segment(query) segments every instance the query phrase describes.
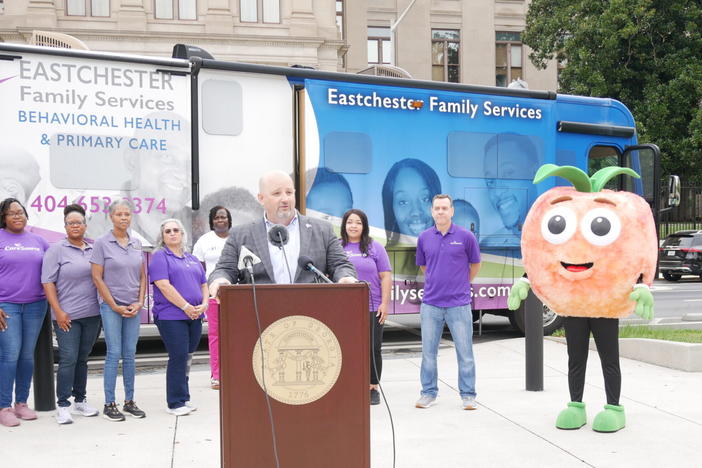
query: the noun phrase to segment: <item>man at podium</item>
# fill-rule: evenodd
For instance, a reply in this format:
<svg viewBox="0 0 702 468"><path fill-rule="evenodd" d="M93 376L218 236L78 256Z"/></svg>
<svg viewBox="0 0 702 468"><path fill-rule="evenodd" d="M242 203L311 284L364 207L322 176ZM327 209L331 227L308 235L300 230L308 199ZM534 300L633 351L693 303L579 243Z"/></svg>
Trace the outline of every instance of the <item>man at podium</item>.
<svg viewBox="0 0 702 468"><path fill-rule="evenodd" d="M227 240L216 268L209 277L210 295L215 298L221 284L249 283L252 275L257 284L268 283L284 284L299 283L313 283L319 279L313 270L317 269L334 281L340 283L352 283L357 281L356 273L328 222L300 215L295 208L295 189L291 177L282 171L272 171L260 177L258 199L264 209L263 219L235 227ZM299 258L304 258L303 266L298 264Z"/></svg>

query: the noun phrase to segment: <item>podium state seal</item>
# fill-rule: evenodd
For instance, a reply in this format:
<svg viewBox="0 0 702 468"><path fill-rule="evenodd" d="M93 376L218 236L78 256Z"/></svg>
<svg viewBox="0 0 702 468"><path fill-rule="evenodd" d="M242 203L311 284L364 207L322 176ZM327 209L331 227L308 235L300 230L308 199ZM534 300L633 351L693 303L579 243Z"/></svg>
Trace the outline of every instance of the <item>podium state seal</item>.
<svg viewBox="0 0 702 468"><path fill-rule="evenodd" d="M342 354L340 345L333 331L319 320L306 316L296 315L280 319L271 324L262 332L261 340L257 340L252 353L252 365L255 377L258 383L270 397L282 403L293 405L304 405L322 398L336 383L342 367ZM263 344L263 355L261 351L261 341Z"/></svg>

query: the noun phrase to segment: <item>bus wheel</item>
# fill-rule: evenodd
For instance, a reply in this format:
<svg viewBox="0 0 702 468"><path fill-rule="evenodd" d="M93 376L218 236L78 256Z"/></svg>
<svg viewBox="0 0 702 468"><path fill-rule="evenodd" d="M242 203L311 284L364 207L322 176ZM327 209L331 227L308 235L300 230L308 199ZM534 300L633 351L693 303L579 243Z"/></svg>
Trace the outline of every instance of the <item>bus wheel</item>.
<svg viewBox="0 0 702 468"><path fill-rule="evenodd" d="M553 334L558 329L562 328L565 318L558 315L544 304L542 305L544 337ZM508 317L512 327L524 334L525 333L524 316L524 304L516 311L510 313Z"/></svg>

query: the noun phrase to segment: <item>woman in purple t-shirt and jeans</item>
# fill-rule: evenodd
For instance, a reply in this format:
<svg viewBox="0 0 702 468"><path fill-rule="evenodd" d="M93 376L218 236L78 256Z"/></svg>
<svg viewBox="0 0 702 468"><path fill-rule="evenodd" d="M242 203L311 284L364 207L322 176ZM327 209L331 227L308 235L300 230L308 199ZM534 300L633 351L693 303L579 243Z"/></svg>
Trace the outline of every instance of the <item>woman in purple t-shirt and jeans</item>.
<svg viewBox="0 0 702 468"><path fill-rule="evenodd" d="M149 276L155 287L153 291L154 304L153 311L155 322L169 355L166 378L167 413L177 416L185 416L197 408L190 403L188 380L188 372L191 355L197 348L202 332L202 317L208 306L209 296L205 272L199 260L185 250L187 243L187 235L181 222L176 219L167 219L161 223L157 244L160 248L153 254L149 266Z"/></svg>
<svg viewBox="0 0 702 468"><path fill-rule="evenodd" d="M370 368L371 372L370 393L370 401L372 405L380 404L380 396L377 389L382 370L382 358L381 353L383 326L388 314L392 279L390 262L387 253L381 244L370 238L368 220L366 215L362 210L352 209L343 214L341 229L342 245L349 259L357 271L359 280L367 282L370 286L369 306L370 316L371 357Z"/></svg>
<svg viewBox="0 0 702 468"><path fill-rule="evenodd" d="M37 414L27 406L34 365L34 351L47 309L47 303L40 279L43 255L49 246L46 240L25 230L28 218L26 210L20 202L13 198L7 198L0 205L0 425L11 427L20 425L20 420L33 420L37 418ZM15 406L11 408L13 387L15 391Z"/></svg>
<svg viewBox="0 0 702 468"><path fill-rule="evenodd" d="M105 397L103 416L110 421L125 421L125 415L117 409L115 393L118 365L121 358L125 399L122 411L136 418L145 418L145 413L134 402L135 357L140 327L140 312L143 307L146 288L146 275L141 242L129 233L132 217L132 205L125 200L117 200L109 206L109 215L114 228L95 241L90 261L92 277L102 301L100 311L107 349L105 361L103 382Z"/></svg>

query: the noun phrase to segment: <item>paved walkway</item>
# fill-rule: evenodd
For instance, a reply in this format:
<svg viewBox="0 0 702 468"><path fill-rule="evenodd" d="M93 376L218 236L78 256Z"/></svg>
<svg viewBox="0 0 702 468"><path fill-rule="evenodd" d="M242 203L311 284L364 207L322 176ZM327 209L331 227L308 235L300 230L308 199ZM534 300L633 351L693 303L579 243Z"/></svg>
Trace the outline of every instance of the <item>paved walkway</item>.
<svg viewBox="0 0 702 468"><path fill-rule="evenodd" d="M419 356L401 357L388 355L383 366L383 386L394 418L398 468L505 467L702 467L702 373L686 373L622 358L623 385L621 402L627 410L628 426L616 434L595 434L588 425L577 431L561 431L554 428L555 417L568 401L566 348L563 344L544 341L545 370L545 392L524 392L524 339L517 338L477 344L475 350L478 373L478 411L462 411L457 389L455 353L451 347L441 349L439 358L440 394L436 405L426 410L415 409L413 405L418 396ZM77 418L73 425L58 426L50 413L41 413L38 421L24 423L18 428L0 428L1 467L203 467L219 467L218 392L209 389L209 372L205 366L196 366L191 375L191 395L200 410L188 416L176 418L165 413L164 371L137 374L137 402L148 414L147 419L113 423L101 418ZM382 405L371 408L372 467L392 467L392 440L387 409ZM604 404L605 396L597 353L591 352L584 395L590 421ZM91 404L101 404L101 375L89 377L88 391Z"/></svg>

